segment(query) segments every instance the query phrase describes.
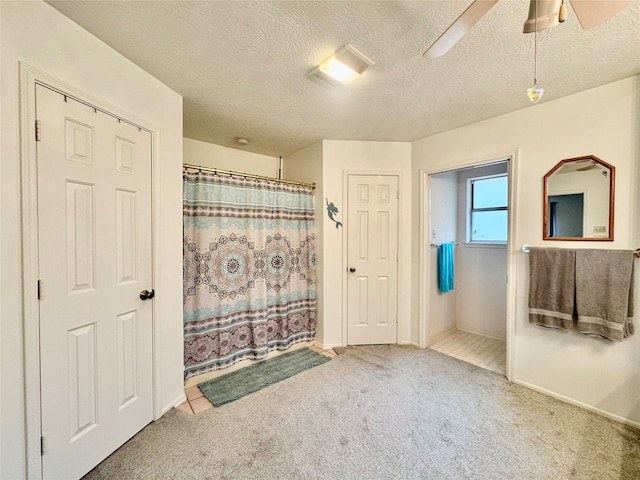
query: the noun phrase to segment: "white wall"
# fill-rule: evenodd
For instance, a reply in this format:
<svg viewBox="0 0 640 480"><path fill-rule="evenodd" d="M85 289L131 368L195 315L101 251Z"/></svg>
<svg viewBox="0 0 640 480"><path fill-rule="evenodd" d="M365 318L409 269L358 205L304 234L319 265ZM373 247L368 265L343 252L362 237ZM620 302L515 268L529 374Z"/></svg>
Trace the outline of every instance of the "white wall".
<svg viewBox="0 0 640 480"><path fill-rule="evenodd" d="M17 479L25 477L25 399L22 300L20 186L19 85L18 62L23 61L64 81L115 107L130 113L159 129L158 159L160 167L156 174L159 178L159 249L156 253L160 259L156 282L155 319L161 338L159 355L163 362L158 382L162 408L170 408L182 394L182 322L181 279L182 275L181 224L182 102L180 96L43 2L33 2L1 2L1 159L0 163L1 215L0 259L1 263L0 283L2 303L0 307L1 345L1 402L0 423L2 432L0 478Z"/></svg>
<svg viewBox="0 0 640 480"><path fill-rule="evenodd" d="M325 207L323 193L324 189L323 182L323 142L320 141L290 155L283 159L283 179L317 184L314 192L316 248L316 342L321 345L325 345L324 338L324 287L323 260L324 256L323 229Z"/></svg>
<svg viewBox="0 0 640 480"><path fill-rule="evenodd" d="M2 227L5 221L1 221L0 224L0 477L2 477L2 472L3 458L5 455L3 444L3 437L5 437L2 426L4 415L2 390L4 390L3 375L3 354L2 341L3 335L2 330L2 321L4 309L4 303L2 300L4 292L3 284L5 280L1 273L4 269L5 264L3 260L4 253L3 240L5 233ZM4 198L3 175L3 140L2 115L4 97L0 97L0 218L5 219L1 212L4 212L4 205L3 196ZM3 92L1 87L3 64L2 41L3 37L2 18L3 7L0 1L0 92ZM7 449L7 454L11 453ZM9 431L6 434L11 435Z"/></svg>
<svg viewBox="0 0 640 480"><path fill-rule="evenodd" d="M437 265L437 248L433 248L429 245L433 244L457 241L458 237L458 172L448 172L430 176L430 229L425 240L426 246L425 253L431 256L431 265ZM459 277L457 271L454 280L454 289L445 293L441 293L438 288L437 275L437 269L433 269L433 276L429 293L428 308L430 321L428 326L429 330L428 335L431 340L456 327L456 305L459 293ZM458 259L455 251L456 269L457 267ZM413 235L419 234L416 230Z"/></svg>
<svg viewBox="0 0 640 480"><path fill-rule="evenodd" d="M2 162L3 142L2 115L3 104L0 99L0 219L3 211L3 187ZM0 388L3 389L2 360L3 356L2 341L3 336L2 331L2 317L3 307L2 296L0 293ZM0 292L4 294L3 283L3 276L1 273L4 267L4 263L2 259L3 255L3 236L4 234L2 226L4 222L0 222ZM0 1L0 81L1 83L2 63L3 57L1 45L2 45L2 24L1 20L3 7ZM3 443L3 429L0 427L0 478L2 475L2 469L4 452ZM3 411L3 404L2 395L0 389L0 425L4 416ZM1 86L0 91L2 91Z"/></svg>
<svg viewBox="0 0 640 480"><path fill-rule="evenodd" d="M278 174L278 158L226 147L201 141L183 138L183 162L191 164L233 171L277 178Z"/></svg>
<svg viewBox="0 0 640 480"><path fill-rule="evenodd" d="M411 343L411 237L412 233L411 218L411 144L403 142L373 142L324 140L323 145L323 196L336 205L339 209L338 220L345 223L347 207L346 202L346 191L342 194L347 173L373 173L398 174L400 197L399 207L398 320L398 343ZM324 327L322 344L326 346L338 346L346 344L343 328L346 317L346 297L342 295L346 287L346 260L343 256L343 247L346 241L346 232L344 228L336 229L333 222L323 221L323 247L324 251L323 266L324 284L323 297L323 311Z"/></svg>
<svg viewBox="0 0 640 480"><path fill-rule="evenodd" d="M528 257L518 249L523 244L546 247L630 249L637 247L640 240L638 201L639 138L638 129L640 113L639 77L632 77L557 100L545 102L508 114L414 142L412 150L412 162L414 174L421 168L431 170L455 168L479 158L489 158L506 151L518 151L516 174L516 230L512 249L508 254L517 258L515 339L513 344L514 368L512 377L515 381L580 404L617 418L640 424L640 332L620 343L612 343L572 332L564 333L529 324L527 309L528 285ZM592 154L616 166L615 237L614 242L576 242L542 241L542 178L559 160ZM414 194L414 224L418 224L417 209L420 195ZM636 305L640 304L640 280L636 285ZM419 254L418 244L414 243L414 258ZM414 283L414 296L418 294L418 285Z"/></svg>
<svg viewBox="0 0 640 480"><path fill-rule="evenodd" d="M457 241L461 244L456 248L456 287L457 291L456 314L456 326L460 329L501 339L506 339L507 297L507 245L473 244L467 242L467 212L469 203L467 183L470 178L507 173L507 163L477 168L465 169L458 172L458 209L457 213L458 227Z"/></svg>

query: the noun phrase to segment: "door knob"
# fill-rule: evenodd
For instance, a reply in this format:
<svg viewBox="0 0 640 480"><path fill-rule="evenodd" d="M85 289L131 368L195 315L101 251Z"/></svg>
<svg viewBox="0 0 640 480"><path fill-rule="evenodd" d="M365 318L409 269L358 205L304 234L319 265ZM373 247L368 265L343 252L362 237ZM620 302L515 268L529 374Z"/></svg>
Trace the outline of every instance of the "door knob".
<svg viewBox="0 0 640 480"><path fill-rule="evenodd" d="M353 267L350 267L349 270L351 273L355 273L356 271L357 270Z"/></svg>
<svg viewBox="0 0 640 480"><path fill-rule="evenodd" d="M153 290L150 291L146 290L142 290L140 293L140 299L143 300L148 300L154 298L155 294L155 291Z"/></svg>

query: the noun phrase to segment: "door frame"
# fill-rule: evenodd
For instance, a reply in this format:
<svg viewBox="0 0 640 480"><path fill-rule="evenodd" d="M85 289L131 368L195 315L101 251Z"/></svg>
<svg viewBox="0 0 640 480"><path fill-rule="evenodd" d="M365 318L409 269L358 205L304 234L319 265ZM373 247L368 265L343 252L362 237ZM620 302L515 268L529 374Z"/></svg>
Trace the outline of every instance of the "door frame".
<svg viewBox="0 0 640 480"><path fill-rule="evenodd" d="M410 321L411 317L410 302L408 315L404 319L400 310L402 304L400 295L401 287L406 287L410 290L410 283L404 286L406 277L411 274L410 265L407 261L412 253L401 248L401 234L407 228L404 217L400 213L406 209L406 201L410 202L410 197L405 201L404 188L407 183L405 177L406 173L398 170L343 170L343 179L342 194L345 216L349 209L348 198L348 177L352 175L375 176L394 176L398 178L398 253L397 280L397 311L396 344L410 344ZM348 276L348 225L342 229L342 335L342 346L348 346ZM405 269L409 269L408 274Z"/></svg>
<svg viewBox="0 0 640 480"><path fill-rule="evenodd" d="M22 286L22 295L24 343L25 396L26 442L26 460L27 478L41 479L43 475L41 447L41 431L40 348L40 323L37 284L39 276L39 264L38 249L39 243L37 202L38 198L37 169L35 84L41 84L62 92L81 101L122 118L149 132L152 136L151 157L152 260L152 284L158 285L157 253L159 236L157 232L159 213L157 208L159 185L157 158L159 143L159 128L121 108L99 99L64 81L21 61L19 65L20 79L20 161L22 260L23 277ZM161 416L160 391L160 346L159 329L156 323L155 304L152 313L152 389L153 419L157 420Z"/></svg>
<svg viewBox="0 0 640 480"><path fill-rule="evenodd" d="M577 187L575 188L563 189L557 190L553 193L547 193L547 198L544 200L548 203L543 208L549 209L548 210L547 224L545 224L544 235L549 235L549 226L551 223L551 213L549 205L549 199L554 196L571 195L576 195L583 194L583 213L582 217L583 229L582 236L586 237L585 233L586 233L588 214L588 207L589 203L588 198L588 188L582 187Z"/></svg>
<svg viewBox="0 0 640 480"><path fill-rule="evenodd" d="M506 342L506 379L511 380L515 375L515 359L516 297L516 281L517 255L519 250L516 246L516 184L519 149L514 149L485 156L479 158L462 160L446 167L430 170L420 169L419 216L419 348L427 348L432 344L434 339L429 336L429 326L428 303L429 293L434 286L435 280L435 270L428 248L431 219L429 214L431 189L430 180L431 175L480 166L503 161L507 162L509 196L508 219L507 264L507 297Z"/></svg>

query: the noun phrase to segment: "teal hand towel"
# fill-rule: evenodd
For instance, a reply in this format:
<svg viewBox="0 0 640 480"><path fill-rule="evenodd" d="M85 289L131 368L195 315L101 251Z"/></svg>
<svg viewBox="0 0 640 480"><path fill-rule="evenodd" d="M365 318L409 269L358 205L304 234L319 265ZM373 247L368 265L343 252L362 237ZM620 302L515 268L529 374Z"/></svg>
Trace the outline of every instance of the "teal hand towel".
<svg viewBox="0 0 640 480"><path fill-rule="evenodd" d="M438 246L438 285L440 292L445 293L454 289L454 243L444 243Z"/></svg>

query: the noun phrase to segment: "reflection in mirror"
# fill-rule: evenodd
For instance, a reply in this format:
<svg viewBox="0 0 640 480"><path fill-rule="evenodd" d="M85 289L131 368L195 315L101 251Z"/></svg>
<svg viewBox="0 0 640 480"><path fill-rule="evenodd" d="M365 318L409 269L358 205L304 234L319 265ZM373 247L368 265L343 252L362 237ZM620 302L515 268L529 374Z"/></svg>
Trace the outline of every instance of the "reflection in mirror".
<svg viewBox="0 0 640 480"><path fill-rule="evenodd" d="M613 217L615 168L594 156L588 156L563 160L544 176L544 240L592 240L609 241L613 240Z"/></svg>

